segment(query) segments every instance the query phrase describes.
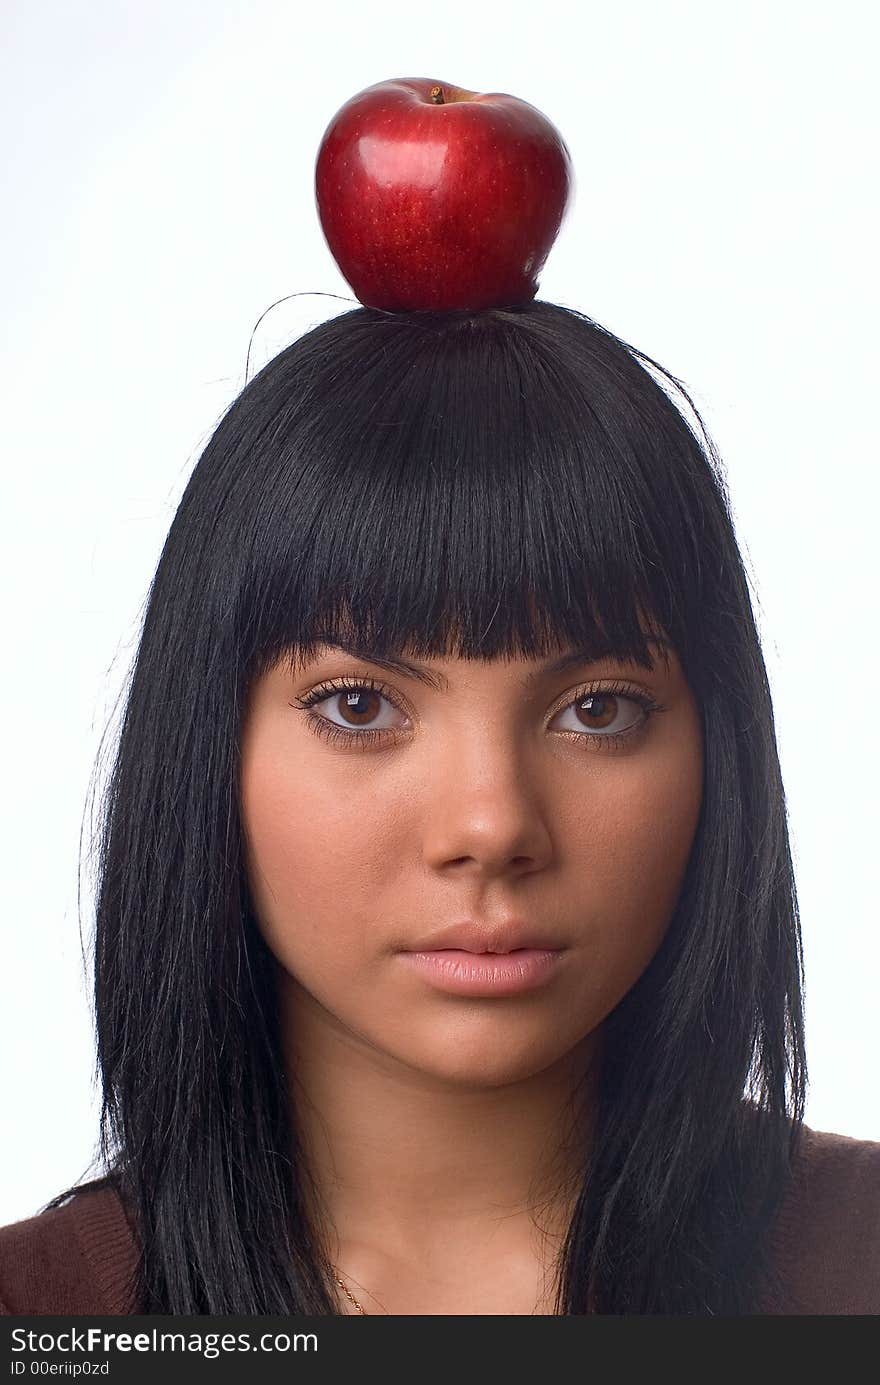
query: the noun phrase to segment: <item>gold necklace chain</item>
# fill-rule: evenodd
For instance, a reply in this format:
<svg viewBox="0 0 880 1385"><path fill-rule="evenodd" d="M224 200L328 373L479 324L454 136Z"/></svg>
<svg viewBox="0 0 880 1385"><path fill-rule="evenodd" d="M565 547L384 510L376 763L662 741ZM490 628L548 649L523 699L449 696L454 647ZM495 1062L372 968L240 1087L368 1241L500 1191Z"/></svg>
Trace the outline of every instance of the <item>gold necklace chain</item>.
<svg viewBox="0 0 880 1385"><path fill-rule="evenodd" d="M365 1310L349 1290L337 1273L334 1265L334 1278L337 1284L343 1291L356 1308L358 1312L363 1315L368 1315Z"/></svg>

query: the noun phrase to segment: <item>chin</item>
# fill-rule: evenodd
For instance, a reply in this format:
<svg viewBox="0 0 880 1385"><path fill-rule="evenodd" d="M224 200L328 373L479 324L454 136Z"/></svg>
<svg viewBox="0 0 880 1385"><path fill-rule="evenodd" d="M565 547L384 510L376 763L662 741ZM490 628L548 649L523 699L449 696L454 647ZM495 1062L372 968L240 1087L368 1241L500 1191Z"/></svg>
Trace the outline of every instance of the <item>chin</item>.
<svg viewBox="0 0 880 1385"><path fill-rule="evenodd" d="M552 1066L573 1059L579 1051L585 1055L592 1049L592 1036L579 1034L567 1042L549 1016L545 1027L523 1018L511 1018L503 1027L484 1022L473 1024L472 1017L463 1014L458 1020L449 1023L433 1034L410 1028L409 1042L397 1044L385 1050L399 1062L443 1086L477 1090L500 1088L528 1080Z"/></svg>

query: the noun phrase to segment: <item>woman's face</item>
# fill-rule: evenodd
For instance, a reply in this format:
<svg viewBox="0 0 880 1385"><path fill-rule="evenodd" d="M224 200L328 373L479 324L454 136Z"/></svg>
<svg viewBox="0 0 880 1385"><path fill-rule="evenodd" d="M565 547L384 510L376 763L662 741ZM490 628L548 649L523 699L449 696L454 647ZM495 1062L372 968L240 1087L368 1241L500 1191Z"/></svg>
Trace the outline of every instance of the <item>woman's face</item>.
<svg viewBox="0 0 880 1385"><path fill-rule="evenodd" d="M554 660L410 660L412 670L388 668L335 646L324 646L306 665L277 664L251 690L243 728L242 804L251 892L260 929L280 968L286 1005L308 1034L311 1026L442 1081L493 1086L529 1077L598 1038L601 1023L638 979L661 943L678 898L700 811L703 764L701 716L674 652L655 646L653 670L611 659L553 669ZM499 989L493 978L472 980L466 994L412 954L453 924L461 924L472 947L506 951L526 940L558 952L524 989Z"/></svg>

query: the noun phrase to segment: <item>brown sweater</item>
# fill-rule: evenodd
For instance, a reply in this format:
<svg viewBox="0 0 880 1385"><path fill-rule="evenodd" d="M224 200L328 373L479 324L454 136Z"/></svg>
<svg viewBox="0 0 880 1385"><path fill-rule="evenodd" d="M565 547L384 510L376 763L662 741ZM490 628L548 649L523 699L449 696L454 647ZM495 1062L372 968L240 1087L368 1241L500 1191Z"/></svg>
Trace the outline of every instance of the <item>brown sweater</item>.
<svg viewBox="0 0 880 1385"><path fill-rule="evenodd" d="M772 1232L773 1264L781 1290L765 1296L761 1314L880 1315L880 1143L804 1128L803 1144ZM122 1205L114 1192L104 1189L78 1193L62 1206L0 1229L0 1312L9 1315L43 1314L80 1315L131 1314L139 1311L127 1282L135 1267L135 1242Z"/></svg>

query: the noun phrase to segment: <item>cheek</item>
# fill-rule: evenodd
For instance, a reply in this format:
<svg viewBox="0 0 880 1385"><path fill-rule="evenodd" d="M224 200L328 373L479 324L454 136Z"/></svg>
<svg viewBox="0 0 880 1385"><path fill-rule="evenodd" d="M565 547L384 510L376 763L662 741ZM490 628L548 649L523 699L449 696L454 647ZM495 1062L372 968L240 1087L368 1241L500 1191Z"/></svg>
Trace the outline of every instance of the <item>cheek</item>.
<svg viewBox="0 0 880 1385"><path fill-rule="evenodd" d="M272 952L287 970L299 973L331 968L336 976L363 953L370 934L370 919L360 918L350 907L355 900L360 908L377 898L392 851L383 841L374 813L336 791L305 764L292 774L289 762L266 744L253 743L242 756L242 817L246 836L248 880L261 931Z"/></svg>
<svg viewBox="0 0 880 1385"><path fill-rule="evenodd" d="M594 810L585 817L586 829L578 834L570 849L574 877L581 880L585 904L584 937L592 958L599 961L594 974L607 988L613 1005L638 978L661 943L678 900L699 819L702 796L702 754L695 740L689 753L630 763L631 772L608 775L594 799Z"/></svg>

